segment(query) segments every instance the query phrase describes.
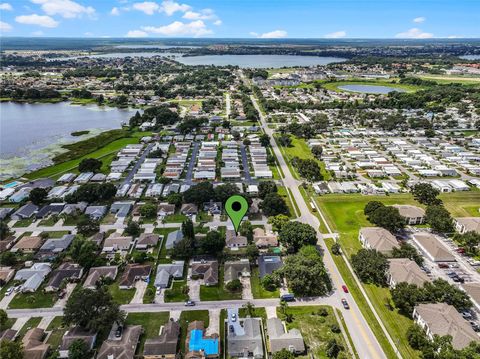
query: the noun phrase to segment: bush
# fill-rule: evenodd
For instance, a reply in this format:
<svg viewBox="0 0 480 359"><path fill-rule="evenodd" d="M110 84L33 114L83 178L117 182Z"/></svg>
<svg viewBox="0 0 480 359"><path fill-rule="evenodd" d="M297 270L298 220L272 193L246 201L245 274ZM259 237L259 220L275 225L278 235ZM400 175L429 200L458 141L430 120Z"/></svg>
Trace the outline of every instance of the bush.
<svg viewBox="0 0 480 359"><path fill-rule="evenodd" d="M234 279L226 284L225 287L228 291L232 292L236 292L241 291L243 287L241 281L238 279Z"/></svg>

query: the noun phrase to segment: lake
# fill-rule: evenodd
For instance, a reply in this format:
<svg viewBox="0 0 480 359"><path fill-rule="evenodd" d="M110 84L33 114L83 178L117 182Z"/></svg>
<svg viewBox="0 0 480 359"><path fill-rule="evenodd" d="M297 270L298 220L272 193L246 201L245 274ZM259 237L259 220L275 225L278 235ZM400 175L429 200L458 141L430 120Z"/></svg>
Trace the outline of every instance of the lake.
<svg viewBox="0 0 480 359"><path fill-rule="evenodd" d="M396 87L395 87L376 85L358 85L353 84L349 85L346 85L338 86L339 89L346 91L363 93L376 94L387 94L391 92L397 91L398 92L404 92L406 91L400 88Z"/></svg>
<svg viewBox="0 0 480 359"><path fill-rule="evenodd" d="M61 144L77 141L85 138L85 136L78 137L70 136L73 131L92 130L90 135L109 129L120 128L122 122L127 122L135 112L134 110L107 107L103 108L95 105L81 106L71 105L67 102L52 104L22 104L10 102L0 103L0 179L20 175L28 171L43 167L51 163L51 158L61 151Z"/></svg>
<svg viewBox="0 0 480 359"><path fill-rule="evenodd" d="M462 56L459 56L459 58L469 60L480 60L480 55L466 55Z"/></svg>

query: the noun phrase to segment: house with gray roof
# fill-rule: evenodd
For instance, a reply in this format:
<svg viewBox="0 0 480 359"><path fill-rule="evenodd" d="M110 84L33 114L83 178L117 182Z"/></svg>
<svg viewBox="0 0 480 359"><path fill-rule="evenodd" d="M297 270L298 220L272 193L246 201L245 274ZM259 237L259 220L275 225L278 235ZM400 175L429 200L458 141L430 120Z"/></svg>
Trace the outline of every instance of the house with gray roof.
<svg viewBox="0 0 480 359"><path fill-rule="evenodd" d="M90 217L90 218L95 220L99 220L104 217L107 212L107 206L88 206L85 210L85 212L84 213Z"/></svg>
<svg viewBox="0 0 480 359"><path fill-rule="evenodd" d="M183 234L182 230L176 230L174 231L169 233L167 237L167 240L165 245L166 249L173 249L175 245L182 241L183 239Z"/></svg>
<svg viewBox="0 0 480 359"><path fill-rule="evenodd" d="M116 218L123 218L127 217L133 207L133 206L135 202L133 201L117 201L112 204L110 208L110 213L116 214Z"/></svg>
<svg viewBox="0 0 480 359"><path fill-rule="evenodd" d="M47 217L51 215L57 215L61 213L63 209L65 204L63 203L54 203L46 205L36 212L35 217L35 218L40 219L46 218Z"/></svg>
<svg viewBox="0 0 480 359"><path fill-rule="evenodd" d="M75 237L73 234L67 234L59 238L49 238L40 248L36 255L36 258L43 259L52 260L60 253L66 250L70 245Z"/></svg>
<svg viewBox="0 0 480 359"><path fill-rule="evenodd" d="M118 266L102 266L100 267L94 267L90 268L88 275L83 285L86 288L93 289L96 287L96 283L103 278L109 278L113 280L116 278L118 271Z"/></svg>
<svg viewBox="0 0 480 359"><path fill-rule="evenodd" d="M400 246L394 235L387 230L383 228L379 227L365 227L360 229L359 234L359 239L363 247L367 249L374 249L383 254L387 255L391 253L394 248L400 248Z"/></svg>
<svg viewBox="0 0 480 359"><path fill-rule="evenodd" d="M456 261L455 257L445 245L436 237L432 234L428 232L420 232L413 235L413 241L430 260L436 262L454 262Z"/></svg>
<svg viewBox="0 0 480 359"><path fill-rule="evenodd" d="M19 220L31 218L38 210L40 208L32 203L28 203L21 207L11 215L11 219L15 220Z"/></svg>
<svg viewBox="0 0 480 359"><path fill-rule="evenodd" d="M122 333L121 338L114 338L105 340L99 350L96 359L130 359L134 358L136 349L139 342L140 335L143 333L143 329L141 325L130 325L125 327Z"/></svg>
<svg viewBox="0 0 480 359"><path fill-rule="evenodd" d="M285 349L295 354L301 354L305 352L305 346L303 338L301 332L297 329L292 329L288 331L282 322L279 318L268 318L267 321L267 332L269 337L270 347L270 351L272 354Z"/></svg>
<svg viewBox="0 0 480 359"><path fill-rule="evenodd" d="M0 208L0 220L3 220L11 214L14 210L14 208L12 207L3 207L5 208Z"/></svg>
<svg viewBox="0 0 480 359"><path fill-rule="evenodd" d="M144 359L156 359L160 358L169 359L175 359L177 356L177 351L178 343L180 332L180 324L172 319L163 327L161 334L155 337L150 339L146 339L144 344L143 355Z"/></svg>
<svg viewBox="0 0 480 359"><path fill-rule="evenodd" d="M73 263L62 263L58 268L53 271L46 287L45 290L49 292L58 291L62 285L63 282L66 281L71 282L80 280L83 274L83 268L79 264Z"/></svg>
<svg viewBox="0 0 480 359"><path fill-rule="evenodd" d="M66 214L68 215L77 213L79 214L84 213L84 212L88 205L86 202L81 202L77 203L71 204L66 204L63 209L61 213L62 214Z"/></svg>
<svg viewBox="0 0 480 359"><path fill-rule="evenodd" d="M169 284L170 278L177 279L182 279L184 270L185 262L183 261L175 261L169 264L160 264L157 266L157 270L154 285L157 288L167 288Z"/></svg>
<svg viewBox="0 0 480 359"><path fill-rule="evenodd" d="M218 262L215 260L208 261L204 260L198 261L192 261L190 267L191 265L191 278L194 279L198 278L202 278L206 286L212 286L218 284Z"/></svg>
<svg viewBox="0 0 480 359"><path fill-rule="evenodd" d="M136 244L135 248L139 250L145 250L151 247L156 247L158 243L159 239L159 235L158 234L150 233L141 233L136 242Z"/></svg>
<svg viewBox="0 0 480 359"><path fill-rule="evenodd" d="M260 278L262 278L266 275L272 274L274 271L282 267L283 263L281 258L282 257L278 256L263 255L258 257L258 263Z"/></svg>
<svg viewBox="0 0 480 359"><path fill-rule="evenodd" d="M13 280L23 281L24 282L21 287L21 292L33 292L37 290L46 277L51 271L51 263L35 263L29 268L24 268L18 271L17 272Z"/></svg>
<svg viewBox="0 0 480 359"><path fill-rule="evenodd" d="M239 325L232 326L228 331L227 338L228 356L236 358L250 358L259 359L264 358L263 346L261 328L261 319L257 318L246 318L244 319L239 319Z"/></svg>
<svg viewBox="0 0 480 359"><path fill-rule="evenodd" d="M88 331L78 326L75 326L67 331L63 336L62 341L59 348L59 358L68 358L69 352L70 347L74 341L80 340L85 343L88 350L93 350L97 337L97 333L93 331Z"/></svg>
<svg viewBox="0 0 480 359"><path fill-rule="evenodd" d="M243 259L236 261L229 261L225 262L224 267L224 282L227 283L240 278L245 277L250 277L251 273L250 264L248 259Z"/></svg>

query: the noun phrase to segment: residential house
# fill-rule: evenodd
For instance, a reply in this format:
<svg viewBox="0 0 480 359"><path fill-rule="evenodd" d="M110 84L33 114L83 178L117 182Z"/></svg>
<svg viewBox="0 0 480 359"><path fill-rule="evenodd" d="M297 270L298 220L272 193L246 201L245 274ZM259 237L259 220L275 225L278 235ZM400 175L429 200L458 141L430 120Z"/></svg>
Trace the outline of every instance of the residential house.
<svg viewBox="0 0 480 359"><path fill-rule="evenodd" d="M98 232L96 233L87 239L95 243L99 248L101 247L105 236L105 232Z"/></svg>
<svg viewBox="0 0 480 359"><path fill-rule="evenodd" d="M224 267L224 282L227 283L240 278L245 277L250 277L251 273L250 264L248 259L243 259L236 261L229 261L225 262Z"/></svg>
<svg viewBox="0 0 480 359"><path fill-rule="evenodd" d="M423 328L427 336L431 340L433 340L434 335L444 336L449 335L452 337L452 344L453 348L459 350L465 348L472 341L478 342L480 338L470 325L458 312L453 306L445 303L427 303L423 304L419 304L414 308L413 317L416 324Z"/></svg>
<svg viewBox="0 0 480 359"><path fill-rule="evenodd" d="M65 205L64 203L53 203L44 206L35 213L35 218L38 219L42 219L47 217L51 215L59 215L62 211Z"/></svg>
<svg viewBox="0 0 480 359"><path fill-rule="evenodd" d="M152 233L141 233L137 240L135 248L139 250L145 250L152 247L156 247L158 243L159 239L159 235Z"/></svg>
<svg viewBox="0 0 480 359"><path fill-rule="evenodd" d="M62 263L58 268L53 271L49 281L45 289L46 291L50 292L54 291L58 291L64 282L65 280L70 282L75 281L79 281L83 274L83 268L79 264L73 263Z"/></svg>
<svg viewBox="0 0 480 359"><path fill-rule="evenodd" d="M391 206L394 207L398 209L401 216L405 219L407 224L412 225L416 225L425 223L424 222L425 214L425 210L419 207L410 205L395 205Z"/></svg>
<svg viewBox="0 0 480 359"><path fill-rule="evenodd" d="M388 260L389 264L389 267L387 271L387 281L390 287L390 288L394 288L399 283L405 282L409 284L414 284L418 286L418 287L422 287L425 282L429 282L430 280L427 274L420 268L416 262L411 260L407 258L394 258Z"/></svg>
<svg viewBox="0 0 480 359"><path fill-rule="evenodd" d="M50 348L50 345L43 342L45 335L45 330L38 328L32 328L27 331L24 336L22 340L24 357L26 359L46 359L47 355Z"/></svg>
<svg viewBox="0 0 480 359"><path fill-rule="evenodd" d="M35 263L29 268L25 268L18 270L13 280L24 281L21 288L22 292L32 292L36 291L44 280L47 275L51 272L51 263Z"/></svg>
<svg viewBox="0 0 480 359"><path fill-rule="evenodd" d="M276 270L282 267L283 263L281 257L279 256L262 255L258 257L258 262L259 272L260 278L262 278L273 273Z"/></svg>
<svg viewBox="0 0 480 359"><path fill-rule="evenodd" d="M198 212L198 207L196 204L192 203L184 203L186 204L182 204L180 211L182 214L190 216L192 215L196 215Z"/></svg>
<svg viewBox="0 0 480 359"><path fill-rule="evenodd" d="M11 217L12 220L19 220L31 218L38 210L40 208L32 203L27 203L12 214Z"/></svg>
<svg viewBox="0 0 480 359"><path fill-rule="evenodd" d="M171 278L176 279L183 279L183 274L185 263L184 261L175 261L169 264L160 264L157 266L157 270L154 285L157 288L168 288Z"/></svg>
<svg viewBox="0 0 480 359"><path fill-rule="evenodd" d="M0 266L0 286L3 286L10 281L13 277L15 273L15 269L11 267L4 266Z"/></svg>
<svg viewBox="0 0 480 359"><path fill-rule="evenodd" d="M124 328L120 339L111 339L105 340L99 350L96 359L130 359L134 358L136 350L140 337L143 332L143 329L141 325L129 325Z"/></svg>
<svg viewBox="0 0 480 359"><path fill-rule="evenodd" d="M135 202L133 201L117 201L112 204L110 208L110 213L111 213L115 214L116 218L126 218L132 209Z"/></svg>
<svg viewBox="0 0 480 359"><path fill-rule="evenodd" d="M23 251L21 252L33 253L37 251L42 245L42 238L39 236L23 236L19 241L14 244L11 250L12 252Z"/></svg>
<svg viewBox="0 0 480 359"><path fill-rule="evenodd" d="M194 279L198 278L202 278L205 284L205 285L209 286L218 285L218 263L216 260L208 261L202 260L200 261L192 261L191 266L191 278Z"/></svg>
<svg viewBox="0 0 480 359"><path fill-rule="evenodd" d="M221 202L217 202L211 201L209 202L205 202L203 205L204 211L210 214L211 215L220 215L222 211L222 204Z"/></svg>
<svg viewBox="0 0 480 359"><path fill-rule="evenodd" d="M173 204L165 203L161 203L158 205L157 212L157 216L160 218L162 218L168 215L173 215L175 212L175 205Z"/></svg>
<svg viewBox="0 0 480 359"><path fill-rule="evenodd" d="M285 349L295 354L301 354L305 352L305 346L303 338L301 332L297 329L292 329L287 331L282 321L278 318L268 318L267 321L267 332L269 337L270 347L270 351L272 354Z"/></svg>
<svg viewBox="0 0 480 359"><path fill-rule="evenodd" d="M455 219L455 227L457 231L461 234L463 234L467 232L472 231L480 234L480 217L460 217Z"/></svg>
<svg viewBox="0 0 480 359"><path fill-rule="evenodd" d="M433 234L426 232L421 232L413 234L413 240L425 255L431 260L435 262L452 262L456 261L454 255L450 253L450 250L437 238Z"/></svg>
<svg viewBox="0 0 480 359"><path fill-rule="evenodd" d="M180 229L181 230L176 230L171 232L168 234L165 246L167 250L175 248L174 247L174 246L182 241L184 236L182 230Z"/></svg>
<svg viewBox="0 0 480 359"><path fill-rule="evenodd" d="M228 331L227 338L228 356L235 358L250 358L259 359L264 358L261 324L261 319L257 318L247 318L239 320L238 325L231 326Z"/></svg>
<svg viewBox="0 0 480 359"><path fill-rule="evenodd" d="M79 214L84 213L84 212L88 205L86 202L80 202L78 203L70 204L66 204L63 209L61 213L62 214L70 215L75 214Z"/></svg>
<svg viewBox="0 0 480 359"><path fill-rule="evenodd" d="M367 249L374 249L384 254L390 254L394 248L400 248L400 246L394 235L387 230L383 228L379 227L363 227L359 232L359 239L363 247Z"/></svg>
<svg viewBox="0 0 480 359"><path fill-rule="evenodd" d="M94 267L90 268L88 275L83 285L84 288L94 289L99 281L104 278L109 278L114 281L118 272L118 266L102 266L100 267Z"/></svg>
<svg viewBox="0 0 480 359"><path fill-rule="evenodd" d="M477 309L478 310L480 310L480 283L476 282L469 282L461 284L462 289L469 295L472 300L473 303Z"/></svg>
<svg viewBox="0 0 480 359"><path fill-rule="evenodd" d="M40 248L35 257L44 260L52 260L60 253L65 251L70 245L75 237L75 236L71 234L67 234L59 238L49 238Z"/></svg>
<svg viewBox="0 0 480 359"><path fill-rule="evenodd" d="M10 207L3 207L5 208L0 208L0 220L3 220L9 216L14 210L14 208Z"/></svg>
<svg viewBox="0 0 480 359"><path fill-rule="evenodd" d="M228 229L226 231L226 246L231 249L236 249L245 247L248 245L248 241L246 237L241 235L237 235L234 230Z"/></svg>
<svg viewBox="0 0 480 359"><path fill-rule="evenodd" d="M85 343L88 350L93 350L96 340L98 334L93 331L88 331L78 326L75 326L67 331L63 336L62 341L58 350L59 352L59 358L69 358L69 349L73 342L80 340Z"/></svg>
<svg viewBox="0 0 480 359"><path fill-rule="evenodd" d="M111 236L105 239L104 244L102 251L103 253L114 254L115 252L119 252L126 253L129 249L133 241L133 237L129 236L115 236L115 234L112 234Z"/></svg>
<svg viewBox="0 0 480 359"><path fill-rule="evenodd" d="M87 206L84 213L94 220L99 220L104 217L107 212L107 206Z"/></svg>
<svg viewBox="0 0 480 359"><path fill-rule="evenodd" d="M185 355L185 359L192 359L203 358L207 359L212 358L218 358L220 353L220 339L217 333L207 336L205 334L205 329L203 321L193 321L187 326L186 349L187 353Z"/></svg>
<svg viewBox="0 0 480 359"><path fill-rule="evenodd" d="M143 265L133 263L135 264L128 264L125 269L119 281L119 289L129 289L134 287L136 281L141 280L146 280L149 278L151 271L151 265Z"/></svg>
<svg viewBox="0 0 480 359"><path fill-rule="evenodd" d="M263 248L274 247L278 246L278 240L276 235L270 232L268 233L262 228L258 227L253 230L253 240L255 244L258 248Z"/></svg>
<svg viewBox="0 0 480 359"><path fill-rule="evenodd" d="M162 331L160 335L150 339L146 339L143 350L143 359L175 359L177 355L178 340L180 333L180 327L179 323L173 320L169 320L167 324L164 326Z"/></svg>

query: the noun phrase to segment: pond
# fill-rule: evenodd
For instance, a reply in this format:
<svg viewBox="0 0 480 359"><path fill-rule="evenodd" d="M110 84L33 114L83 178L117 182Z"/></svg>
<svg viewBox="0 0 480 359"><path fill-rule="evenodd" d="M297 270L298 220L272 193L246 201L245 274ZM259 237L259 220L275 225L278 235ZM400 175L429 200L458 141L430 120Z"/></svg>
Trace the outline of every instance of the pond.
<svg viewBox="0 0 480 359"><path fill-rule="evenodd" d="M395 87L376 85L361 85L351 84L349 85L342 85L337 87L340 89L346 91L363 93L376 94L387 94L391 92L397 91L398 92L405 92L405 90L401 88Z"/></svg>
<svg viewBox="0 0 480 359"><path fill-rule="evenodd" d="M85 138L85 136L75 137L70 134L74 131L91 130L90 135L109 129L120 128L123 122L128 122L129 118L134 114L134 110L105 107L99 107L95 105L81 106L71 105L67 102L52 104L23 104L10 102L0 103L0 179L21 175L27 171L43 167L51 163L51 158L61 151L61 144L77 141Z"/></svg>

